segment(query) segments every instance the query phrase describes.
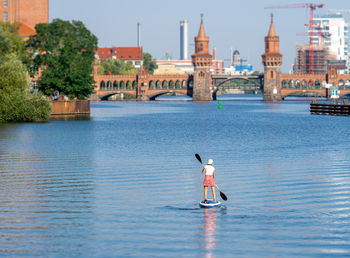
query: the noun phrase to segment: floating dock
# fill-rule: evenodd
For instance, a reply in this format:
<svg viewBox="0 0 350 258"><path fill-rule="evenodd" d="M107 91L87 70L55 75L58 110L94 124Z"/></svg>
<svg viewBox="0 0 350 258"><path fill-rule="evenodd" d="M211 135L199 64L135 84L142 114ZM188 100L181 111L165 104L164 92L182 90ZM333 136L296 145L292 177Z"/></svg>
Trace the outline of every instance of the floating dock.
<svg viewBox="0 0 350 258"><path fill-rule="evenodd" d="M314 100L310 105L310 114L331 115L350 116L350 106L348 102L348 100L339 101L330 103L319 103Z"/></svg>

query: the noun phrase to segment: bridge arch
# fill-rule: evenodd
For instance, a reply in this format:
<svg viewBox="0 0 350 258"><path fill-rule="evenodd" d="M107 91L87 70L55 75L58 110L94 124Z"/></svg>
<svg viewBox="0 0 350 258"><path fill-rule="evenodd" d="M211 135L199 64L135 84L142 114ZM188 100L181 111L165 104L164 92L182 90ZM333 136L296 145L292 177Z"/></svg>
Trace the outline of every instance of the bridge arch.
<svg viewBox="0 0 350 258"><path fill-rule="evenodd" d="M118 81L114 81L113 84L113 90L117 90L118 88Z"/></svg>
<svg viewBox="0 0 350 258"><path fill-rule="evenodd" d="M344 89L344 82L341 78L341 80L339 80L338 85L339 90L340 89Z"/></svg>
<svg viewBox="0 0 350 258"><path fill-rule="evenodd" d="M169 83L169 89L173 89L174 88L174 84L173 80L170 80Z"/></svg>
<svg viewBox="0 0 350 258"><path fill-rule="evenodd" d="M168 83L165 79L162 83L162 89L167 89L168 87Z"/></svg>
<svg viewBox="0 0 350 258"><path fill-rule="evenodd" d="M235 80L239 81L252 82L252 84L258 87L260 87L260 84L257 83L249 79L245 78L233 77L235 78L229 78L225 80L224 80L217 85L216 84L216 88L221 88L219 87L223 88L226 83L231 81L235 81Z"/></svg>
<svg viewBox="0 0 350 258"><path fill-rule="evenodd" d="M309 94L315 96L315 93L319 96L325 97L326 95L325 91L321 89L320 90L315 92L316 91L312 89L297 89L289 91L288 91L282 95L283 100L285 97L299 95L297 96L303 95L307 95Z"/></svg>
<svg viewBox="0 0 350 258"><path fill-rule="evenodd" d="M321 88L321 84L319 80L316 80L315 83L315 89L320 89Z"/></svg>
<svg viewBox="0 0 350 258"><path fill-rule="evenodd" d="M180 82L179 80L176 80L175 84L175 88L177 88L177 89L181 87Z"/></svg>
<svg viewBox="0 0 350 258"><path fill-rule="evenodd" d="M345 83L345 89L350 89L350 80L346 80Z"/></svg>
<svg viewBox="0 0 350 258"><path fill-rule="evenodd" d="M287 88L287 80L282 80L282 88Z"/></svg>
<svg viewBox="0 0 350 258"><path fill-rule="evenodd" d="M294 81L293 80L289 80L288 87L289 88L294 88Z"/></svg>
<svg viewBox="0 0 350 258"><path fill-rule="evenodd" d="M301 84L303 89L306 89L307 87L307 83L305 79L303 81L302 79L302 84Z"/></svg>
<svg viewBox="0 0 350 258"><path fill-rule="evenodd" d="M120 82L120 87L119 87L121 90L125 88L125 82L123 81Z"/></svg>
<svg viewBox="0 0 350 258"><path fill-rule="evenodd" d="M154 100L158 97L169 93L172 93L177 92L175 93L179 94L186 96L190 96L191 97L190 93L186 93L188 94L181 92L179 92L167 89L162 90L164 91L160 91L152 95L150 95L148 96L150 100Z"/></svg>
<svg viewBox="0 0 350 258"><path fill-rule="evenodd" d="M132 87L132 85L130 81L128 80L126 83L126 89L131 89Z"/></svg>
<svg viewBox="0 0 350 258"><path fill-rule="evenodd" d="M110 80L108 80L107 83L107 90L112 90L112 84Z"/></svg>
<svg viewBox="0 0 350 258"><path fill-rule="evenodd" d="M156 83L156 89L160 89L161 88L161 84L160 80L157 80Z"/></svg>
<svg viewBox="0 0 350 258"><path fill-rule="evenodd" d="M121 91L122 92L114 92L106 94L100 97L101 101L104 101L109 100L107 99L114 95L121 94L130 95L136 98L136 92L134 93L129 92L125 92Z"/></svg>
<svg viewBox="0 0 350 258"><path fill-rule="evenodd" d="M187 82L188 81L184 80L182 82L182 88L186 88L187 86Z"/></svg>
<svg viewBox="0 0 350 258"><path fill-rule="evenodd" d="M137 82L135 79L132 83L132 89L136 89L137 87Z"/></svg>
<svg viewBox="0 0 350 258"><path fill-rule="evenodd" d="M308 87L309 89L313 89L314 87L314 82L310 79L308 82Z"/></svg>
<svg viewBox="0 0 350 258"><path fill-rule="evenodd" d="M100 90L105 90L105 81L102 80L100 83Z"/></svg>
<svg viewBox="0 0 350 258"><path fill-rule="evenodd" d="M155 87L154 82L153 80L152 80L150 81L149 82L149 89L154 89L154 85Z"/></svg>

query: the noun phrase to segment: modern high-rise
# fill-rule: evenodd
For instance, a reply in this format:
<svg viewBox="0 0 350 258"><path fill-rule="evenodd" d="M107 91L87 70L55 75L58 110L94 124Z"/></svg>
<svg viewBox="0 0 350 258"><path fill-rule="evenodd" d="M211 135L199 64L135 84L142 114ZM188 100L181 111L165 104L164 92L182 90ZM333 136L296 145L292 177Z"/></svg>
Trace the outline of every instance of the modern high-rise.
<svg viewBox="0 0 350 258"><path fill-rule="evenodd" d="M329 55L335 57L336 60L346 60L347 71L349 71L349 66L348 39L348 25L345 20L341 13L334 13L336 14L319 15L315 15L313 22L316 26L313 27L313 41L314 45L318 45L323 44L323 46L328 47Z"/></svg>
<svg viewBox="0 0 350 258"><path fill-rule="evenodd" d="M19 34L26 40L30 35L35 35L35 25L39 23L49 23L49 0L0 0L0 20L4 22L19 23L21 26L19 30Z"/></svg>
<svg viewBox="0 0 350 258"><path fill-rule="evenodd" d="M180 60L188 60L188 21L186 20L182 20L184 21L180 21Z"/></svg>

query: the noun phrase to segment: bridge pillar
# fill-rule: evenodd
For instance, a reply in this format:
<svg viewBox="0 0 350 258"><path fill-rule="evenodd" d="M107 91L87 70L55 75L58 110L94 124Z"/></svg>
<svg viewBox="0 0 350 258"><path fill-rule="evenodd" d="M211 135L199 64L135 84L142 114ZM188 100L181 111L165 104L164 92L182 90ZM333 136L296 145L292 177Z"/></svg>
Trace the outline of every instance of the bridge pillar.
<svg viewBox="0 0 350 258"><path fill-rule="evenodd" d="M279 66L278 68L274 67L265 67L264 72L264 79L263 100L267 102L275 102L282 101L281 92L280 79L280 75Z"/></svg>
<svg viewBox="0 0 350 258"><path fill-rule="evenodd" d="M145 95L138 95L137 97L137 101L150 101L150 100L149 96Z"/></svg>

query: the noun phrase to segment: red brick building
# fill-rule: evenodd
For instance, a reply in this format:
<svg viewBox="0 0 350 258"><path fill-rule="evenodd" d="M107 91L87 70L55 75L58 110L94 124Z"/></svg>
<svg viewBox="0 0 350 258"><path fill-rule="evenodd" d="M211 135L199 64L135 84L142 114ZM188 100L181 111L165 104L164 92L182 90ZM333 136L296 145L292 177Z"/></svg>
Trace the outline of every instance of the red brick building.
<svg viewBox="0 0 350 258"><path fill-rule="evenodd" d="M35 25L39 23L49 23L49 0L0 0L0 20L4 22L18 23L21 25L19 33L26 41L30 35L35 35Z"/></svg>
<svg viewBox="0 0 350 258"><path fill-rule="evenodd" d="M96 59L101 60L117 59L132 63L137 69L141 66L143 58L142 51L142 47L113 47L111 48L99 48L96 53Z"/></svg>

